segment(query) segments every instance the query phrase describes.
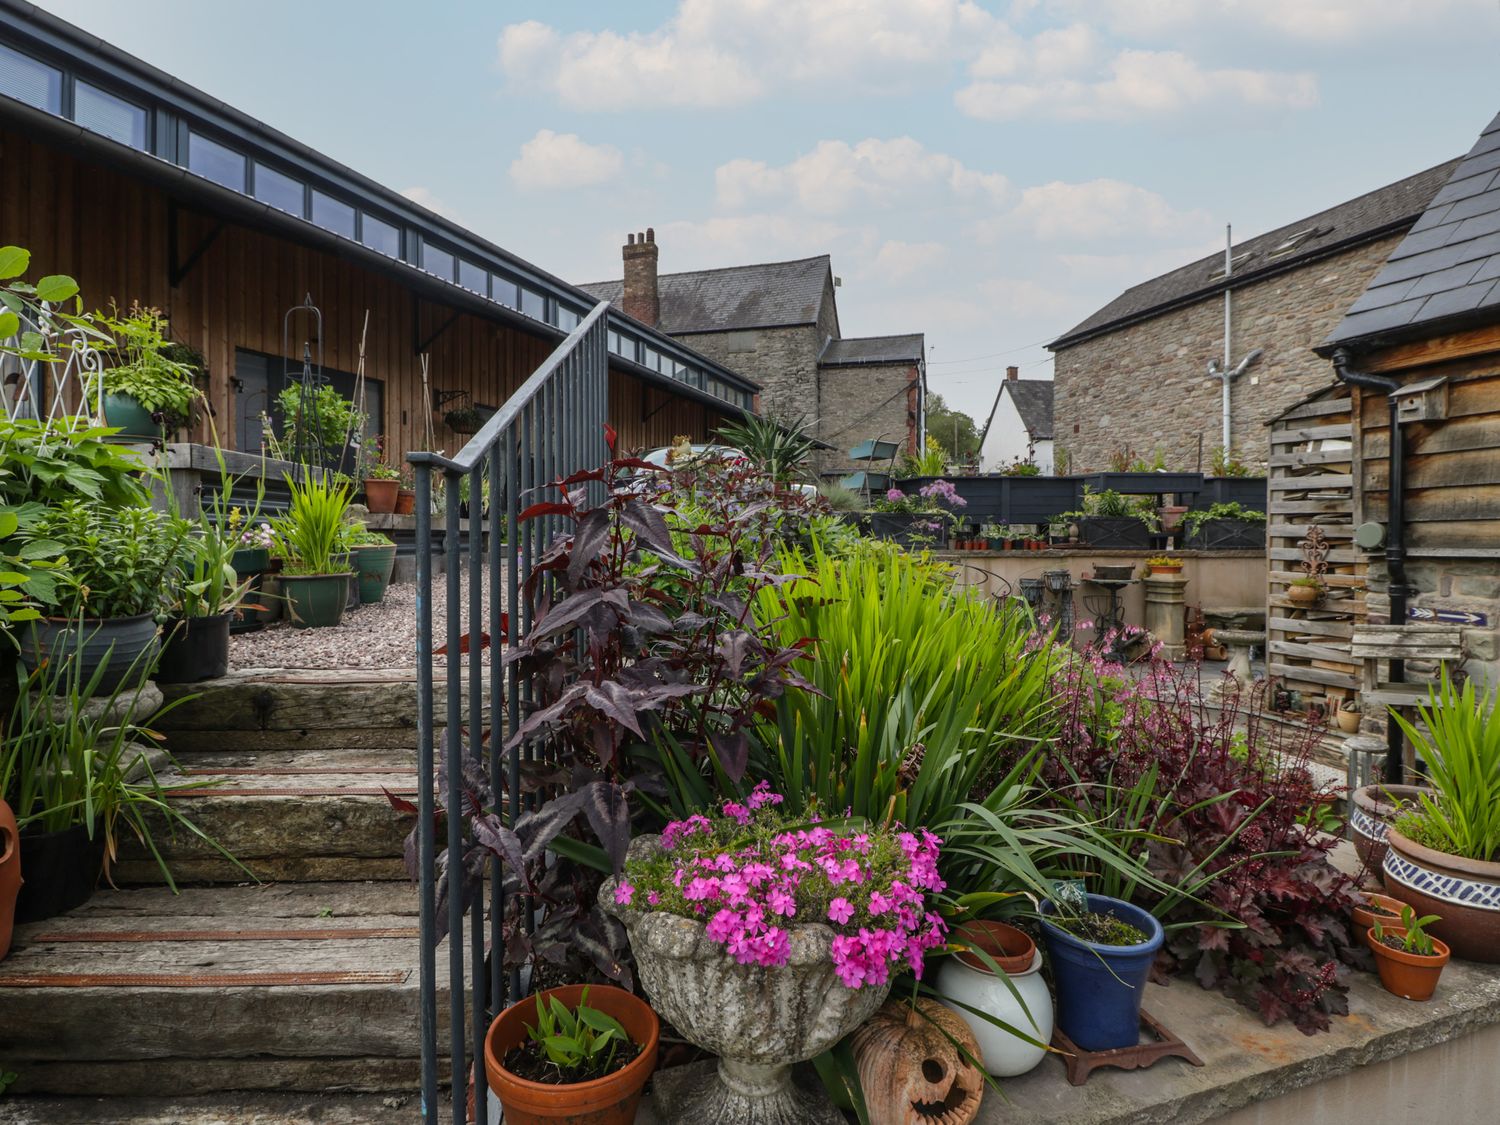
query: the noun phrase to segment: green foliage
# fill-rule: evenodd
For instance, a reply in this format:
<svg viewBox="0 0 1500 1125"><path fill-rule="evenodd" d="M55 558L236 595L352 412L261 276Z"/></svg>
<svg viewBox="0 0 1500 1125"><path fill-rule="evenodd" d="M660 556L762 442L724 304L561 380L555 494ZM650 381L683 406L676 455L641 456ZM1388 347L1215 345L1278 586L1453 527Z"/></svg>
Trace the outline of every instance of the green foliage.
<svg viewBox="0 0 1500 1125"><path fill-rule="evenodd" d="M1266 520L1266 513L1261 510L1245 508L1237 502L1223 503L1214 503L1209 509L1189 511L1183 518L1183 527L1188 535L1196 535L1201 525L1208 521L1221 520L1232 520L1263 524Z"/></svg>
<svg viewBox="0 0 1500 1125"><path fill-rule="evenodd" d="M192 531L192 523L142 506L115 508L77 499L64 501L37 515L24 530L28 550L40 558L57 559L60 565L49 576L56 581L53 597L42 599L55 616L111 618L159 613L170 604L172 581Z"/></svg>
<svg viewBox="0 0 1500 1125"><path fill-rule="evenodd" d="M304 460L319 452L330 458L337 457L352 437L363 432L367 419L357 411L353 403L328 384L320 385L312 391L307 411L303 410L301 384L294 382L279 393L277 401L283 418L283 433L281 439L270 443L276 456L283 459Z"/></svg>
<svg viewBox="0 0 1500 1125"><path fill-rule="evenodd" d="M144 504L150 499L141 475L147 466L138 454L104 440L113 430L95 427L68 432L31 419L7 420L0 416L0 502L17 505L33 501L47 506L79 497L115 507Z"/></svg>
<svg viewBox="0 0 1500 1125"><path fill-rule="evenodd" d="M228 475L222 451L215 451L224 485L211 495L205 491L194 531L184 542L181 561L182 575L176 584L173 613L184 618L217 616L234 610L249 589L251 580L241 582L233 566L233 556L242 545L239 529L242 524L252 525L257 521L264 494L264 485L257 477L257 494L254 506L247 515L229 501L236 482ZM168 486L165 494L174 496ZM172 512L176 516L175 499Z"/></svg>
<svg viewBox="0 0 1500 1125"><path fill-rule="evenodd" d="M1418 707L1415 723L1393 708L1390 713L1426 764L1431 792L1419 794L1418 807L1398 820L1396 827L1404 833L1407 822L1414 824L1424 840L1436 841L1437 851L1487 863L1500 855L1500 723L1495 715L1499 688L1479 696L1472 679L1457 689L1444 667L1439 684L1429 688L1429 703Z"/></svg>
<svg viewBox="0 0 1500 1125"><path fill-rule="evenodd" d="M1134 518L1141 520L1154 532L1160 529L1160 519L1149 497L1137 497L1127 496L1112 489L1097 491L1084 487L1083 510L1061 513L1059 518L1070 519L1083 517Z"/></svg>
<svg viewBox="0 0 1500 1125"><path fill-rule="evenodd" d="M948 450L929 432L922 454L915 456L906 453L902 458L902 473L906 476L939 476L943 474L950 459Z"/></svg>
<svg viewBox="0 0 1500 1125"><path fill-rule="evenodd" d="M1440 920L1440 916L1430 915L1418 917L1412 906L1403 904L1398 928L1405 932L1389 935L1400 940L1400 948L1406 952L1418 956L1430 957L1436 954L1431 936L1426 931L1427 926ZM1386 940L1387 934L1378 916L1373 925L1375 939L1383 944Z"/></svg>
<svg viewBox="0 0 1500 1125"><path fill-rule="evenodd" d="M536 999L536 1023L528 1027L528 1038L541 1046L550 1061L566 1075L577 1076L578 1080L614 1071L616 1054L623 1047L628 1048L632 1045L625 1028L616 1019L588 1005L588 988L584 987L578 1007L570 1009L554 996L545 999L539 994Z"/></svg>
<svg viewBox="0 0 1500 1125"><path fill-rule="evenodd" d="M1248 477L1254 475L1254 471L1246 464L1229 454L1222 445L1213 450L1211 458L1211 472L1214 477Z"/></svg>
<svg viewBox="0 0 1500 1125"><path fill-rule="evenodd" d="M724 441L745 453L760 469L782 484L805 477L808 463L815 448L815 440L806 433L805 421L802 417L783 423L770 418L747 415L742 421L721 426L717 432Z"/></svg>
<svg viewBox="0 0 1500 1125"><path fill-rule="evenodd" d="M335 565L344 548L345 520L352 496L349 485L328 474L304 467L302 484L289 476L285 478L292 497L288 511L273 521L273 530L277 538L280 554L285 560L284 572L295 575L322 575L343 572L342 561Z"/></svg>
<svg viewBox="0 0 1500 1125"><path fill-rule="evenodd" d="M980 447L980 435L974 418L968 414L949 406L940 394L930 393L926 396L925 410L926 426L929 443L935 438L947 462L960 463L977 457ZM945 470L941 466L935 470L913 475L937 475Z"/></svg>
<svg viewBox="0 0 1500 1125"><path fill-rule="evenodd" d="M862 510L865 505L860 493L838 484L824 484L819 486L819 493L830 509L836 512L850 512Z"/></svg>
<svg viewBox="0 0 1500 1125"><path fill-rule="evenodd" d="M132 396L147 412L161 416L166 430L174 430L191 421L194 407L202 397L197 385L200 369L176 357L185 354L167 338L168 322L158 309L134 305L127 314L95 314L95 322L114 337L114 344L110 351L113 362L103 371L103 385L106 393Z"/></svg>
<svg viewBox="0 0 1500 1125"><path fill-rule="evenodd" d="M60 549L56 544L34 544L26 541L22 528L35 520L45 509L39 504L33 502L19 506L0 505L0 632L13 640L13 626L42 617L38 604L51 602L56 596L55 570Z"/></svg>
<svg viewBox="0 0 1500 1125"><path fill-rule="evenodd" d="M1020 477L1041 476L1040 466L1032 459L1018 457L1015 461L1005 466L1001 471L1002 475Z"/></svg>

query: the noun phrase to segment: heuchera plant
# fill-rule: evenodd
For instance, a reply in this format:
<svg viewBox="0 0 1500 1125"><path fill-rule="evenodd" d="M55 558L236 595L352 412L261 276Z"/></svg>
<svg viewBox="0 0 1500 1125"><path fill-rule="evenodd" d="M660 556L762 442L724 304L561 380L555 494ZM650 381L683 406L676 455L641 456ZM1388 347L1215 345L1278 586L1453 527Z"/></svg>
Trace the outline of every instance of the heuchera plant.
<svg viewBox="0 0 1500 1125"><path fill-rule="evenodd" d="M835 971L848 988L884 985L902 964L921 978L924 953L945 943L946 923L926 908L926 895L945 889L937 868L940 840L930 832L822 824L790 819L776 809L783 801L763 780L743 803L727 801L713 817L700 814L668 824L662 835L663 851L649 859L631 862L615 893L615 903L645 911L666 911L706 922L706 934L742 964L772 967L788 963L791 925L822 922L835 930L831 953Z"/></svg>

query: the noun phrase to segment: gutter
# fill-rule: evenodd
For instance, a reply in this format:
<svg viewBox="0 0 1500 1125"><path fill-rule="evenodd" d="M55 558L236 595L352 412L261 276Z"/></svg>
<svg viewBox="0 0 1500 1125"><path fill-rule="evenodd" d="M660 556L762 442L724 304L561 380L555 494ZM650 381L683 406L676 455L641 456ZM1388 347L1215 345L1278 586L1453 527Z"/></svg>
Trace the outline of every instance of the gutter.
<svg viewBox="0 0 1500 1125"><path fill-rule="evenodd" d="M1352 355L1346 347L1334 349L1331 357L1337 377L1348 385L1387 395L1390 433L1389 445L1388 518L1385 554L1388 576L1389 617L1392 624L1404 624L1407 619L1408 599L1416 591L1409 585L1406 567L1404 496L1405 444L1398 413L1398 395L1402 384L1394 378L1356 370L1351 367ZM1401 728L1387 717L1387 754L1384 773L1387 783L1401 783L1404 772L1404 741ZM1404 660L1390 659L1391 682L1405 682Z"/></svg>

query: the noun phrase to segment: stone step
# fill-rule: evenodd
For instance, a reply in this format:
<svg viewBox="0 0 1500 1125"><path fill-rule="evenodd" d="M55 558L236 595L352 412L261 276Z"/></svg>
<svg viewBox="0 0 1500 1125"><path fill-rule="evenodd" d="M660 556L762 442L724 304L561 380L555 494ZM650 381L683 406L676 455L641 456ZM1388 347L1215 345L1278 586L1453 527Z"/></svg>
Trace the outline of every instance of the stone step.
<svg viewBox="0 0 1500 1125"><path fill-rule="evenodd" d="M187 889L174 896L164 888L104 890L71 914L16 928L14 950L0 965L0 1061L19 1075L14 1093L175 1097L229 1090L410 1091L419 1087L417 898L404 883L310 883ZM446 1013L446 976L441 973L439 1009Z"/></svg>
<svg viewBox="0 0 1500 1125"><path fill-rule="evenodd" d="M238 669L220 679L192 685L161 685L165 698L176 706L152 723L175 753L210 753L222 750L379 749L414 749L417 744L417 692L415 671ZM440 730L446 720L446 690L441 681L435 688L434 720Z"/></svg>
<svg viewBox="0 0 1500 1125"><path fill-rule="evenodd" d="M13 1125L163 1125L284 1125L291 1122L316 1122L320 1125L367 1125L371 1122L417 1120L418 1094L410 1092L416 1082L394 1094L314 1093L217 1094L181 1097L135 1096L10 1098L6 1102L6 1121Z"/></svg>
<svg viewBox="0 0 1500 1125"><path fill-rule="evenodd" d="M255 751L227 750L177 754L176 765L158 774L173 806L244 865L258 879L272 881L404 879L403 844L413 820L393 809L386 793L414 801L417 781L413 750L338 750ZM251 877L195 835L181 831L170 833L159 816L153 840L179 883L244 882ZM158 865L143 846L130 840L111 874L116 884L153 883L163 881Z"/></svg>

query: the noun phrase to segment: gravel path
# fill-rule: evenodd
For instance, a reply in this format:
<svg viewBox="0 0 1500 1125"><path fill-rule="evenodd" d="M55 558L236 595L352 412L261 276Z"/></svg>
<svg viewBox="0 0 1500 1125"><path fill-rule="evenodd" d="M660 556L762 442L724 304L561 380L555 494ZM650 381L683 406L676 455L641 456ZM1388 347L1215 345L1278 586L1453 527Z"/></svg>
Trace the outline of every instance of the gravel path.
<svg viewBox="0 0 1500 1125"><path fill-rule="evenodd" d="M295 630L284 619L260 631L230 637L230 668L265 668L331 669L344 668L407 670L416 666L416 587L413 582L389 585L383 601L346 612L339 627ZM435 647L444 644L446 624L442 576L434 576L437 587L433 616L433 634ZM467 581L459 625L467 633ZM485 596L482 622L488 623L489 601Z"/></svg>

